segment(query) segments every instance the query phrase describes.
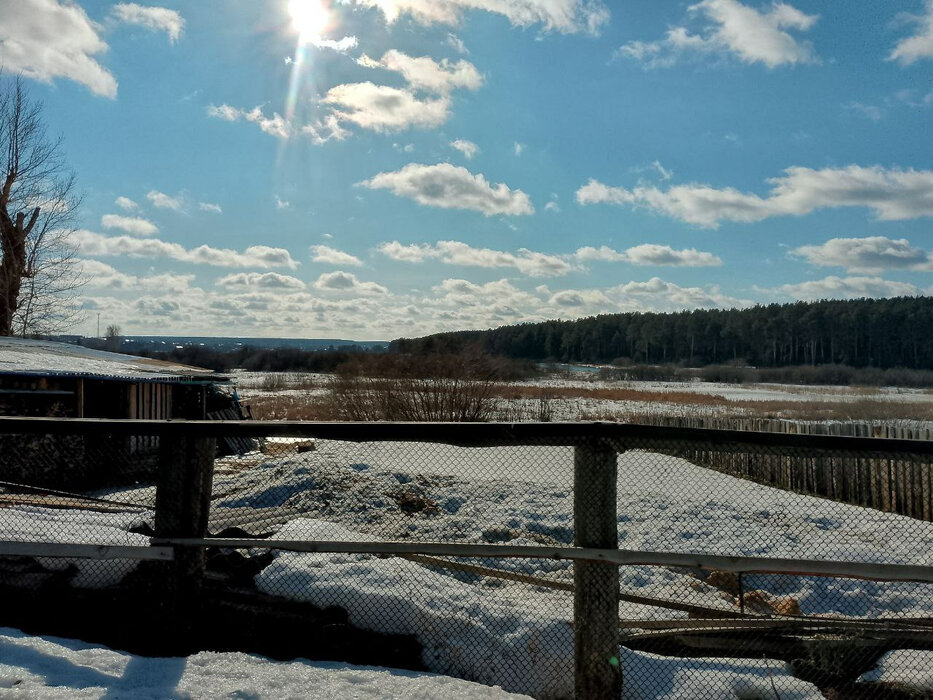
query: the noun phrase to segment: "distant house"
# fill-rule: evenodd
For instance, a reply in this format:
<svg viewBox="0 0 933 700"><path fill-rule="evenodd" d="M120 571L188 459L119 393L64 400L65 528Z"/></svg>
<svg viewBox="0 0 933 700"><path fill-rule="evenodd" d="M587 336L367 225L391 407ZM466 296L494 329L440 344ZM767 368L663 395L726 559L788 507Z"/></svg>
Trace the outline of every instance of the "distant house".
<svg viewBox="0 0 933 700"><path fill-rule="evenodd" d="M0 415L11 416L146 419L203 419L231 407L232 398L218 390L229 379L210 370L104 351L63 343L2 337L0 341ZM158 437L141 436L120 440L109 438L46 437L42 440L20 436L0 436L0 480L24 479L34 485L57 486L109 481L119 471L126 478L153 467L158 446Z"/></svg>

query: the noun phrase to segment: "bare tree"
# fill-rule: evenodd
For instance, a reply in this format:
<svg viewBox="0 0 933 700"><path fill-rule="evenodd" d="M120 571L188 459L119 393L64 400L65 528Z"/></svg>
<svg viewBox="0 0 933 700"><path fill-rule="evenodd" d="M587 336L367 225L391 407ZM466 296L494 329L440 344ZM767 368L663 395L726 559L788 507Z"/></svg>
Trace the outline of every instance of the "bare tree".
<svg viewBox="0 0 933 700"><path fill-rule="evenodd" d="M41 117L42 104L29 98L21 77L0 82L0 193L0 335L47 333L68 328L79 320L80 311L75 297L82 282L75 249L70 241L75 215L80 204L80 197L75 194L75 177L64 161L60 138L50 138Z"/></svg>

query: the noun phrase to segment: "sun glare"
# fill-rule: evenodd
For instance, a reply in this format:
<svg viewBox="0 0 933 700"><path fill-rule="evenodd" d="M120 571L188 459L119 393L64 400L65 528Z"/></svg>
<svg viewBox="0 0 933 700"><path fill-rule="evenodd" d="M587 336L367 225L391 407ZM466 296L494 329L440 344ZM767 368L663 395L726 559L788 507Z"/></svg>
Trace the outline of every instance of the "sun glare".
<svg viewBox="0 0 933 700"><path fill-rule="evenodd" d="M312 36L319 37L324 33L330 19L330 13L321 0L289 0L288 9L295 29L301 36Z"/></svg>

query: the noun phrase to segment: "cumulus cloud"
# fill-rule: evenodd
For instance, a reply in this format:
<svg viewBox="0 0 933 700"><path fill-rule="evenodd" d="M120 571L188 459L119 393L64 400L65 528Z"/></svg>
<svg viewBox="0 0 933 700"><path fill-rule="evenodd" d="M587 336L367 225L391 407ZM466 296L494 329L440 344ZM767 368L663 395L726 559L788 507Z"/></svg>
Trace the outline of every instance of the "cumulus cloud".
<svg viewBox="0 0 933 700"><path fill-rule="evenodd" d="M120 196L114 201L117 206L125 211L134 211L138 209L138 204L133 200L124 196Z"/></svg>
<svg viewBox="0 0 933 700"><path fill-rule="evenodd" d="M654 187L638 186L631 189L609 186L592 179L575 193L577 202L582 205L601 203L644 207L686 222L706 227L717 227L721 221L756 222L775 216L808 214L817 209L858 206L872 209L879 220L900 220L933 216L933 170L894 169L850 165L842 168L814 169L796 166L785 169L783 176L768 180L772 187L767 197L742 192L732 188L717 188L703 184L678 185L665 190Z"/></svg>
<svg viewBox="0 0 933 700"><path fill-rule="evenodd" d="M912 296L920 294L921 290L909 283L891 281L878 277L845 277L829 276L824 279L784 285L774 290L789 297L800 300L835 299L845 299L869 297L879 298L901 296Z"/></svg>
<svg viewBox="0 0 933 700"><path fill-rule="evenodd" d="M200 202L198 204L198 208L202 211L210 212L211 213L222 214L222 207L219 205L214 203Z"/></svg>
<svg viewBox="0 0 933 700"><path fill-rule="evenodd" d="M285 249L266 246L250 246L242 252L203 245L189 249L179 244L151 238L140 239L127 236L108 236L85 230L78 230L72 234L72 240L77 247L80 254L90 256L125 256L137 258L166 258L194 264L204 264L222 267L245 268L260 268L285 267L293 269L299 265Z"/></svg>
<svg viewBox="0 0 933 700"><path fill-rule="evenodd" d="M420 99L408 90L368 82L341 84L330 89L321 101L333 107L335 115L340 119L352 122L363 128L379 132L399 131L413 127L428 128L435 127L445 122L449 118L450 98L445 95L432 99Z"/></svg>
<svg viewBox="0 0 933 700"><path fill-rule="evenodd" d="M78 4L67 0L16 0L3 3L0 25L0 64L7 73L18 74L47 83L60 77L80 83L98 95L113 98L117 95L117 81L111 73L97 62L96 56L107 52L108 46L98 34L99 29Z"/></svg>
<svg viewBox="0 0 933 700"><path fill-rule="evenodd" d="M889 55L887 59L897 61L903 65L909 65L919 60L933 58L933 0L926 0L922 14L918 15L903 14L901 18L916 26L916 33L899 41Z"/></svg>
<svg viewBox="0 0 933 700"><path fill-rule="evenodd" d="M891 239L881 236L861 238L837 238L831 239L820 245L801 246L791 251L792 255L803 258L812 265L827 267L844 267L850 272L863 273L879 273L891 269L933 270L933 254L910 245L907 239Z"/></svg>
<svg viewBox="0 0 933 700"><path fill-rule="evenodd" d="M274 199L275 205L278 210L288 209L292 206L289 201L281 199L278 195L274 195Z"/></svg>
<svg viewBox="0 0 933 700"><path fill-rule="evenodd" d="M188 292L195 275L181 275L169 273L140 277L120 272L111 266L99 261L87 259L78 259L77 264L85 281L84 288L91 289L122 290L135 293L141 290L175 294Z"/></svg>
<svg viewBox="0 0 933 700"><path fill-rule="evenodd" d="M462 153L465 158L471 161L479 151L479 147L474 143L468 140L458 139L449 143L450 147Z"/></svg>
<svg viewBox="0 0 933 700"><path fill-rule="evenodd" d="M413 57L395 49L387 51L378 62L364 55L357 61L361 65L371 68L380 68L399 73L412 88L442 95L448 94L455 89L477 90L483 84L483 78L473 64L463 59L455 62L444 59L438 62L427 56Z"/></svg>
<svg viewBox="0 0 933 700"><path fill-rule="evenodd" d="M647 67L667 67L673 65L684 55L709 54L732 55L746 63L764 63L769 69L783 65L815 62L817 58L809 42L801 41L790 34L790 30L807 31L817 22L819 16L806 14L785 2L775 2L767 9L758 10L735 0L704 0L689 7L689 13L702 20L701 32L693 34L684 26L671 27L662 39L649 42L637 41L629 42L618 49L618 55L637 60Z"/></svg>
<svg viewBox="0 0 933 700"><path fill-rule="evenodd" d="M435 24L458 25L465 10L482 10L502 15L514 26L527 27L541 24L545 31L555 31L563 33L573 33L584 32L597 35L610 18L609 8L600 0L347 0L359 6L377 8L382 11L389 23L396 21L401 14L408 14L416 21L425 25Z"/></svg>
<svg viewBox="0 0 933 700"><path fill-rule="evenodd" d="M145 195L152 205L158 208L165 208L180 212L183 208L183 202L181 197L174 197L156 190L152 190Z"/></svg>
<svg viewBox="0 0 933 700"><path fill-rule="evenodd" d="M265 115L262 106L257 106L249 110L233 107L227 104L209 105L206 112L211 117L231 122L244 121L257 124L262 131L277 138L288 139L292 131L291 125L282 116L275 112L270 116Z"/></svg>
<svg viewBox="0 0 933 700"><path fill-rule="evenodd" d="M347 265L356 266L364 265L360 259L352 255L325 245L311 245L312 262L329 264L339 266Z"/></svg>
<svg viewBox="0 0 933 700"><path fill-rule="evenodd" d="M439 241L433 245L404 245L396 241L382 243L378 248L379 252L393 259L408 262L423 262L429 259L438 260L446 264L492 268L514 268L523 274L534 277L558 276L565 275L573 269L571 264L560 256L546 254L522 248L515 253L484 248L476 248L460 241Z"/></svg>
<svg viewBox="0 0 933 700"><path fill-rule="evenodd" d="M668 246L655 244L642 244L623 251L617 251L606 246L579 248L574 255L579 261L593 261L622 262L638 265L673 266L687 267L722 266L722 260L711 253L690 249L676 250Z"/></svg>
<svg viewBox="0 0 933 700"><path fill-rule="evenodd" d="M410 163L398 171L380 173L358 184L373 189L387 189L396 195L410 198L423 205L452 209L466 209L480 212L487 216L496 215L527 215L535 212L527 194L520 190L513 190L503 183L490 184L482 174L474 174L464 168L446 163L427 165Z"/></svg>
<svg viewBox="0 0 933 700"><path fill-rule="evenodd" d="M373 282L361 282L353 274L342 271L336 271L331 273L323 273L313 284L314 288L321 291L355 295L384 295L389 292L385 287Z"/></svg>
<svg viewBox="0 0 933 700"><path fill-rule="evenodd" d="M298 290L306 288L304 282L294 277L274 272L259 273L254 271L249 273L236 273L217 279L216 285L229 288L254 288L276 290Z"/></svg>
<svg viewBox="0 0 933 700"><path fill-rule="evenodd" d="M138 25L156 31L164 31L168 36L171 43L175 43L184 31L185 21L177 11L161 7L143 6L136 3L118 3L111 8L111 16L121 23Z"/></svg>
<svg viewBox="0 0 933 700"><path fill-rule="evenodd" d="M112 214L107 214L102 217L101 222L102 227L108 229L118 229L135 236L152 236L157 234L159 229L155 224L148 220L143 218L128 217Z"/></svg>

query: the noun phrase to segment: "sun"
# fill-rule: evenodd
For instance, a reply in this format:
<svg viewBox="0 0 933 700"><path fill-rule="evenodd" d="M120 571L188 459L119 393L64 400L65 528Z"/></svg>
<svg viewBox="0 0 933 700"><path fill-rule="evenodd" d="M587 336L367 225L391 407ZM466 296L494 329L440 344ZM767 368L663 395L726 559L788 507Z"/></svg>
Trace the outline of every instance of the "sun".
<svg viewBox="0 0 933 700"><path fill-rule="evenodd" d="M293 26L300 35L318 37L323 34L330 20L330 12L321 0L289 0L288 8L292 21Z"/></svg>

